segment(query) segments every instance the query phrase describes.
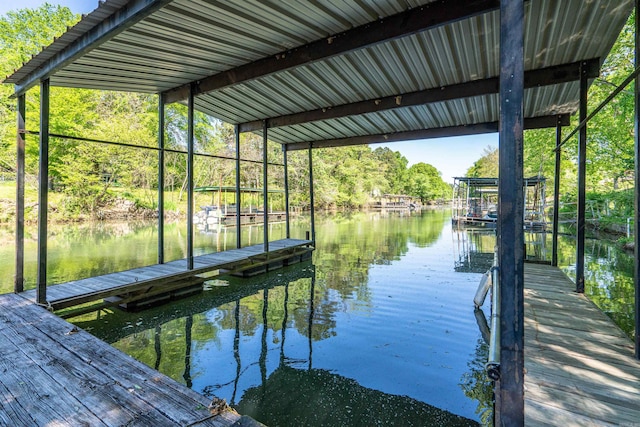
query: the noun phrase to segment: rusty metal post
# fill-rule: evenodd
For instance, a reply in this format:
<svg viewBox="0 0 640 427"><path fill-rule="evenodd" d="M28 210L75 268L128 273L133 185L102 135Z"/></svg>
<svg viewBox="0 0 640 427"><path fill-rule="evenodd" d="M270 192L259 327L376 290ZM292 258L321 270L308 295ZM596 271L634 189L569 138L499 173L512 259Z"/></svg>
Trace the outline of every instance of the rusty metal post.
<svg viewBox="0 0 640 427"><path fill-rule="evenodd" d="M25 94L20 94L17 98L17 133L16 142L17 154L16 185L16 248L14 290L15 294L24 291L24 225L25 199L24 195L25 189L25 124L26 102Z"/></svg>
<svg viewBox="0 0 640 427"><path fill-rule="evenodd" d="M263 123L263 227L263 237L264 241L263 244L264 252L268 254L269 248L269 240L268 217L268 155L267 157L268 149L268 145L267 141L268 135L268 129L267 122L266 119Z"/></svg>
<svg viewBox="0 0 640 427"><path fill-rule="evenodd" d="M164 264L164 187L165 169L164 165L165 161L165 141L164 137L165 121L165 110L164 95L159 93L158 100L158 184L158 251L157 258L158 264Z"/></svg>
<svg viewBox="0 0 640 427"><path fill-rule="evenodd" d="M283 166L284 182L285 212L285 216L286 238L289 239L290 237L290 231L289 194L288 169L288 156L286 146L285 144L282 144L283 158Z"/></svg>
<svg viewBox="0 0 640 427"><path fill-rule="evenodd" d="M315 232L315 217L314 194L314 189L313 166L313 160L312 145L310 142L309 146L308 157L309 167L310 205L310 213L311 235L311 240L314 246L315 246L316 237Z"/></svg>
<svg viewBox="0 0 640 427"><path fill-rule="evenodd" d="M555 163L554 188L553 213L552 236L552 266L558 266L558 236L559 214L559 198L560 184L561 162L561 151L560 144L562 140L562 132L561 119L559 116L556 128L556 140Z"/></svg>
<svg viewBox="0 0 640 427"><path fill-rule="evenodd" d="M586 210L586 152L587 126L586 124L579 129L578 148L578 178L577 220L576 271L576 292L580 293L584 293L585 247L585 228L586 222L585 218ZM588 83L586 71L586 67L581 68L580 89L579 118L580 124L587 118L587 99Z"/></svg>
<svg viewBox="0 0 640 427"><path fill-rule="evenodd" d="M193 192L194 150L194 88L192 84L189 94L187 107L188 107L187 117L188 121L187 128L187 201L188 204L187 209L187 269L193 269L193 211L194 199Z"/></svg>
<svg viewBox="0 0 640 427"><path fill-rule="evenodd" d="M636 75L635 82L635 106L634 135L635 168L634 209L634 241L635 245L634 250L635 254L634 259L635 316L635 355L636 359L640 360L640 257L640 197L640 78ZM640 60L640 21L639 17L640 9L640 0L635 0L635 66L638 67Z"/></svg>
<svg viewBox="0 0 640 427"><path fill-rule="evenodd" d="M500 363L499 406L497 410L497 425L508 426L524 426L524 420L524 287L523 260L524 256L523 205L523 140L524 46L524 0L513 0L500 3L500 112L499 135L499 202L498 227L498 251L501 317L500 322Z"/></svg>
<svg viewBox="0 0 640 427"><path fill-rule="evenodd" d="M47 79L40 82L40 124L39 147L39 174L38 197L38 229L37 280L36 284L37 288L37 295L36 299L39 304L46 304L47 268L48 204L48 191L49 183L48 164L49 142L50 102L50 81Z"/></svg>
<svg viewBox="0 0 640 427"><path fill-rule="evenodd" d="M241 248L241 200L240 179L241 181L240 172L240 135L239 128L237 125L234 127L235 147L236 154L235 165L235 176L236 186L235 190L236 196L236 248Z"/></svg>

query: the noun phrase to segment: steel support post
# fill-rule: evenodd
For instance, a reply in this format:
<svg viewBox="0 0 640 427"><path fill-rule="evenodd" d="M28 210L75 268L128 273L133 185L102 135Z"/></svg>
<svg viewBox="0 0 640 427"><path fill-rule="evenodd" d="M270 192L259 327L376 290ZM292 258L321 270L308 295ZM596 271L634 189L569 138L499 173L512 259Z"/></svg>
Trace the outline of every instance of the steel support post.
<svg viewBox="0 0 640 427"><path fill-rule="evenodd" d="M523 37L524 0L513 0L500 3L500 112L499 135L499 190L498 245L500 312L500 383L498 392L497 425L508 426L524 426L524 301L524 279L523 268L524 246L523 217L523 105L524 80Z"/></svg>
<svg viewBox="0 0 640 427"><path fill-rule="evenodd" d="M290 231L289 194L288 171L288 155L286 145L282 143L283 158L283 162L284 186L285 208L285 216L286 238L289 239L290 237Z"/></svg>
<svg viewBox="0 0 640 427"><path fill-rule="evenodd" d="M187 128L187 203L187 269L193 269L193 213L194 199L193 192L194 150L194 89L192 84L188 99L187 114L188 123Z"/></svg>
<svg viewBox="0 0 640 427"><path fill-rule="evenodd" d="M236 156L235 163L235 182L236 186L235 190L236 198L236 248L241 248L241 202L241 193L240 186L241 182L240 173L240 135L239 128L237 125L234 127L235 147Z"/></svg>
<svg viewBox="0 0 640 427"><path fill-rule="evenodd" d="M46 304L47 266L48 209L48 165L49 143L50 99L50 81L47 79L41 81L40 88L40 124L39 147L39 173L38 196L38 250L37 257L38 261L37 270L37 295L36 299L39 304Z"/></svg>
<svg viewBox="0 0 640 427"><path fill-rule="evenodd" d="M586 124L579 129L578 148L578 178L577 221L576 269L576 292L583 293L585 284L584 281L585 228L586 198L586 152L587 126ZM587 99L588 83L586 69L581 69L580 89L579 118L580 124L587 118Z"/></svg>
<svg viewBox="0 0 640 427"><path fill-rule="evenodd" d="M158 184L158 253L157 258L158 264L164 264L164 189L165 167L165 146L164 142L165 116L165 110L164 95L159 93L158 100Z"/></svg>
<svg viewBox="0 0 640 427"><path fill-rule="evenodd" d="M313 157L312 146L313 145L309 144L308 159L309 164L309 168L310 204L310 213L311 235L311 240L315 247L315 242L316 238L315 233L315 218L314 195L314 190L313 167Z"/></svg>
<svg viewBox="0 0 640 427"><path fill-rule="evenodd" d="M559 214L559 198L560 184L561 162L561 151L560 144L562 140L562 127L560 118L558 118L558 122L556 126L556 140L555 163L554 186L553 213L552 236L552 266L558 266L558 236Z"/></svg>
<svg viewBox="0 0 640 427"><path fill-rule="evenodd" d="M24 290L24 224L25 202L24 194L25 190L25 125L26 99L24 94L17 96L17 127L16 146L17 150L16 189L16 247L14 292L19 293Z"/></svg>
<svg viewBox="0 0 640 427"><path fill-rule="evenodd" d="M263 235L264 243L263 241L264 252L268 254L269 246L268 211L268 155L267 157L268 149L268 145L267 141L268 137L268 128L267 123L265 120L263 123L263 227Z"/></svg>
<svg viewBox="0 0 640 427"><path fill-rule="evenodd" d="M635 81L635 116L634 125L635 167L634 210L634 241L635 245L634 268L635 308L635 355L636 359L640 360L640 257L640 197L640 77L636 76ZM635 10L636 14L635 25L635 66L638 67L640 60L640 19L637 18L640 11L640 0L635 0Z"/></svg>

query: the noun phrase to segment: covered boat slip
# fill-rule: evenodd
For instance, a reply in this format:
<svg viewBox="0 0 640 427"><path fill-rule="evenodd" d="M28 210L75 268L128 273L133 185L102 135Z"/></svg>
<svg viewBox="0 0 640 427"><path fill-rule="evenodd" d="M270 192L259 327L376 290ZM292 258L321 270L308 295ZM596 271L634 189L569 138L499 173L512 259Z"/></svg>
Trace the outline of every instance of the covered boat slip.
<svg viewBox="0 0 640 427"><path fill-rule="evenodd" d="M251 200L246 208L239 207L242 194L255 195L255 194L262 195L264 190L255 188L239 188L228 186L207 186L205 187L196 187L193 192L200 193L211 193L212 200L210 205L200 206L201 211L195 214L193 220L199 230L208 230L210 226L215 225L234 226L238 225L264 223L264 207L260 208L259 203L253 205ZM272 205L270 205L267 215L268 222L282 222L287 220L287 213L283 210L273 210ZM285 190L268 189L268 194L281 194L285 197ZM227 197L230 192L234 195L233 203L229 203Z"/></svg>
<svg viewBox="0 0 640 427"><path fill-rule="evenodd" d="M480 177L455 177L453 186L452 209L452 222L457 225L489 225L494 227L497 222L498 202L498 178ZM547 225L546 198L546 177L531 177L524 179L523 187L524 203L523 220L526 229L544 231Z"/></svg>
<svg viewBox="0 0 640 427"><path fill-rule="evenodd" d="M454 1L388 0L354 2L290 2L285 7L281 1L147 0L108 0L5 80L15 84L18 116L17 159L16 293L23 290L25 137L31 123L25 123L26 92L39 84L41 97L39 140L39 205L46 208L48 191L49 109L50 86L59 86L158 94L159 265L163 265L163 216L164 108L167 103L182 102L187 105L186 163L188 208L186 269L196 269L193 247L193 204L194 113L196 109L235 126L236 153L240 153L240 133L255 132L283 146L284 191L287 199L287 153L292 150L309 150L310 242L315 240L313 220L313 148L500 132L497 228L500 299L501 380L497 386L497 425L522 425L524 421L524 289L523 129L556 128L555 214L559 197L559 158L563 126L569 126L569 115L579 111L578 150L578 228L576 279L578 293L584 290L584 239L587 91L635 5L633 1L469 0L461 7ZM39 209L37 301L47 304L47 209ZM264 212L268 212L267 150L263 150ZM236 194L240 194L240 157L236 154ZM640 358L640 321L636 323L636 356ZM640 309L640 287L636 276L636 314ZM265 226L265 252L270 240ZM554 238L553 263L558 259Z"/></svg>

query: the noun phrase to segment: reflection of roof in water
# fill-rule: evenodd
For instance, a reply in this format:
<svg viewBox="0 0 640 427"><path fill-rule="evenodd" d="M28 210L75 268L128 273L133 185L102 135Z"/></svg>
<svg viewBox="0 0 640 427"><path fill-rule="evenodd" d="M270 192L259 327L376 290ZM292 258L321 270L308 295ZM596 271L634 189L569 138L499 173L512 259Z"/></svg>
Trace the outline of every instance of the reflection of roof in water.
<svg viewBox="0 0 640 427"><path fill-rule="evenodd" d="M467 255L458 261L455 262L455 272L472 273L484 273L492 267L494 258L494 252L488 253L470 251Z"/></svg>
<svg viewBox="0 0 640 427"><path fill-rule="evenodd" d="M282 364L268 378L265 385L251 388L246 391L236 409L241 413L249 415L268 425L279 425L285 418L288 425L327 426L362 426L385 425L420 426L479 426L476 421L459 416L420 401L404 396L393 395L364 387L351 379L319 369L296 369Z"/></svg>

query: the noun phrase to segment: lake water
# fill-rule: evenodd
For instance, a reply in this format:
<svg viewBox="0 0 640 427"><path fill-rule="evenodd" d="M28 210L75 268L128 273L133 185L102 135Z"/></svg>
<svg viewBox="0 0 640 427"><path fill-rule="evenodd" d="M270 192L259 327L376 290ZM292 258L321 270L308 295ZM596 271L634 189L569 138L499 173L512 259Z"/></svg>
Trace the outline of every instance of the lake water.
<svg viewBox="0 0 640 427"><path fill-rule="evenodd" d="M105 310L72 319L75 323L141 361L204 394L224 398L241 413L248 414L270 426L385 425L475 425L491 422L491 387L483 371L487 350L478 325L490 311L474 312L472 299L482 273L490 266L495 239L491 231L453 230L448 211L427 211L417 215L366 213L317 217L317 248L311 261L251 279L222 278L209 282L203 293L181 301L137 313ZM69 226L51 229L49 276L57 282L154 263L156 258L156 229L154 223ZM633 290L628 268L633 268L629 256L599 241L587 242L587 292L630 334L633 327ZM195 240L198 254L235 247L234 229L197 233ZM167 259L184 257L184 227L173 224L166 228ZM550 237L527 236L529 256L550 257ZM560 264L571 274L574 243L567 236L560 240ZM2 284L12 283L12 251L0 247ZM262 226L244 230L244 244L261 242ZM302 217L293 226L292 237L303 237L309 225ZM33 286L35 254L27 257L27 287ZM284 236L283 225L270 225L273 239ZM33 253L35 242L27 242L28 253Z"/></svg>

